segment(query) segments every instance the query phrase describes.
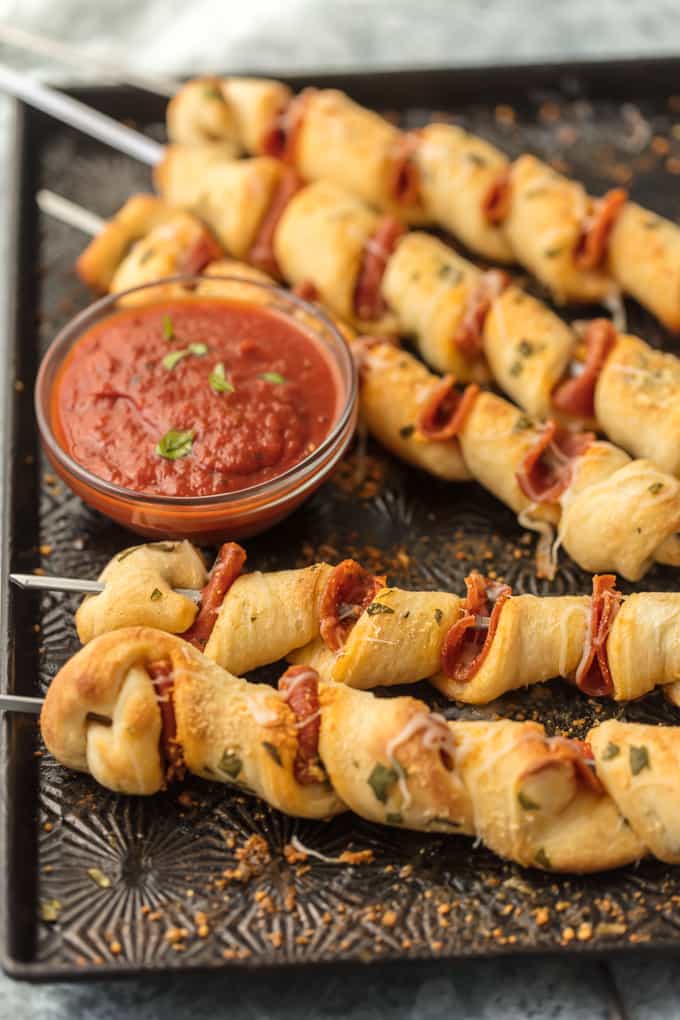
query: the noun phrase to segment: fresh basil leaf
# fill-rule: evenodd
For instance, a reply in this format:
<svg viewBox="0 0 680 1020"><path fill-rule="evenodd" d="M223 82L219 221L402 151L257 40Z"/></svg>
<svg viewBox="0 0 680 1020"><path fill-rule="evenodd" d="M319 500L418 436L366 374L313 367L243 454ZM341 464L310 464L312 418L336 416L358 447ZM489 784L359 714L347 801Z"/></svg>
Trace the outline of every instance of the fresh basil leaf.
<svg viewBox="0 0 680 1020"><path fill-rule="evenodd" d="M378 763L374 767L368 779L368 783L371 787L376 798L382 803L387 803L389 788L398 780L398 774L395 769Z"/></svg>
<svg viewBox="0 0 680 1020"><path fill-rule="evenodd" d="M274 761L277 765L282 766L282 762L280 754L278 748L273 744L264 740L262 743L263 747Z"/></svg>
<svg viewBox="0 0 680 1020"><path fill-rule="evenodd" d="M380 602L373 602L367 607L366 612L370 616L381 614L394 614L394 609Z"/></svg>
<svg viewBox="0 0 680 1020"><path fill-rule="evenodd" d="M551 862L544 848L540 847L536 853L534 858L534 862L539 866L546 869L550 869L552 867Z"/></svg>
<svg viewBox="0 0 680 1020"><path fill-rule="evenodd" d="M163 368L170 371L174 369L179 362L187 356L187 351L183 349L179 350L173 351L163 357L162 362Z"/></svg>
<svg viewBox="0 0 680 1020"><path fill-rule="evenodd" d="M229 393L234 392L235 388L233 384L228 379L225 374L224 364L220 362L215 365L213 370L209 375L208 379L210 387L217 393Z"/></svg>
<svg viewBox="0 0 680 1020"><path fill-rule="evenodd" d="M629 752L630 764L632 775L636 776L643 770L647 768L651 768L649 753L647 747L643 745L641 746L631 746Z"/></svg>
<svg viewBox="0 0 680 1020"><path fill-rule="evenodd" d="M174 430L169 430L160 440L156 447L156 453L166 459L175 460L188 455L191 451L193 442L194 434L193 430L178 431Z"/></svg>
<svg viewBox="0 0 680 1020"><path fill-rule="evenodd" d="M242 761L239 755L234 750L225 750L222 755L218 767L220 771L235 780L242 770Z"/></svg>

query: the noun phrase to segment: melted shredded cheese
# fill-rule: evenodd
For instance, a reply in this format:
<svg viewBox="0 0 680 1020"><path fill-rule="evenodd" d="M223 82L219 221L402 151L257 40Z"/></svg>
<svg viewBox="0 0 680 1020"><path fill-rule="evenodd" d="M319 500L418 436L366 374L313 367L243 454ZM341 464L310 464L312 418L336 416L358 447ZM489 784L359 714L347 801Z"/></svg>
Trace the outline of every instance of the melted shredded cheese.
<svg viewBox="0 0 680 1020"><path fill-rule="evenodd" d="M251 714L258 725L269 726L279 723L279 715L271 703L269 706L266 701L276 696L276 692L269 688L263 687L249 693L247 704Z"/></svg>
<svg viewBox="0 0 680 1020"><path fill-rule="evenodd" d="M623 333L627 332L627 320L625 308L620 289L613 290L603 298L602 303L611 315L613 324L618 332Z"/></svg>
<svg viewBox="0 0 680 1020"><path fill-rule="evenodd" d="M558 542L553 543L554 529L548 522L534 519L530 516L537 508L537 503L532 503L518 514L517 520L521 526L535 532L540 536L537 544L536 555L536 563L538 576L553 580L557 567L556 557ZM558 541L561 542L561 538L558 534Z"/></svg>
<svg viewBox="0 0 680 1020"><path fill-rule="evenodd" d="M408 742L414 736L422 731L422 747L428 751L443 750L449 753L451 757L455 762L456 750L456 745L451 731L445 718L437 713L422 713L411 717L398 734L389 741L386 747L386 752L398 777L398 782L404 808L408 808L412 801L404 770L395 757L395 752L398 747Z"/></svg>

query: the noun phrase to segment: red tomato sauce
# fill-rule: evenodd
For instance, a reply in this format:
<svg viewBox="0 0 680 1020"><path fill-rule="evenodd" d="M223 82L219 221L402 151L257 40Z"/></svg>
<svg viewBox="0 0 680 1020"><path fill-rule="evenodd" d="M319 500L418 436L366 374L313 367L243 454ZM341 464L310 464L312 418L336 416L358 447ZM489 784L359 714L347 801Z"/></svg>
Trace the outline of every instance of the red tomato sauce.
<svg viewBox="0 0 680 1020"><path fill-rule="evenodd" d="M294 322L266 308L211 299L187 299L123 310L97 324L76 341L57 375L51 397L52 424L58 441L73 459L100 478L135 491L172 496L200 496L240 490L274 478L289 469L314 450L328 434L340 411L342 387L335 368L319 342Z"/></svg>

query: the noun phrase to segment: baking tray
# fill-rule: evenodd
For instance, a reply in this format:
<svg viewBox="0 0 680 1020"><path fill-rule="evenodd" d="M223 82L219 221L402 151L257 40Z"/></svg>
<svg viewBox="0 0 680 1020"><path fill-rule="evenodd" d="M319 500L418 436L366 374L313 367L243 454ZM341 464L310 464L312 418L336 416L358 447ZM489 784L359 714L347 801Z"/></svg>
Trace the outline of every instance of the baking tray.
<svg viewBox="0 0 680 1020"><path fill-rule="evenodd" d="M113 796L87 778L62 769L41 749L35 719L11 714L2 724L0 817L3 860L2 965L13 976L36 980L201 968L333 966L355 962L456 959L518 953L615 953L633 949L672 950L680 947L677 871L656 861L592 877L561 877L518 868L464 838L426 835L371 826L348 814L327 824L293 820L227 788L194 780L149 800ZM85 239L75 231L38 215L33 201L37 186L47 186L107 217L133 190L149 188L149 170L20 105L16 106L9 261L9 312L0 367L6 400L2 501L2 690L38 694L77 645L73 624L74 598L8 590L9 569L94 577L112 554L135 538L87 508L57 482L39 452L31 392L39 357L54 334L90 297L72 271ZM287 76L291 85L335 85L413 127L432 114L455 118L514 153L532 149L599 190L616 183L631 184L633 196L674 220L680 215L680 98L674 96L679 62L667 59L550 66ZM365 456L352 453L331 481L288 521L248 544L249 566L269 570L351 555L406 587L463 589L463 577L473 566L495 571L522 592L589 592L591 579L564 557L553 585L535 581L532 548L511 513L478 486L443 484L397 462L370 444ZM641 721L677 722L659 694L627 707L585 699L559 681L506 697L480 714L543 719L551 730L580 736L592 722L614 714ZM76 89L75 95L162 138L163 100L129 88ZM333 858L345 849L373 849L374 862L353 867L318 860L289 864L281 852L294 833L310 849ZM224 880L239 847L254 833L265 838L271 856L248 882ZM661 346L665 335L647 314L631 306L630 326ZM656 570L638 588L672 590L678 582L675 571ZM441 708L442 698L423 684L409 690ZM446 706L447 715L476 717L480 711Z"/></svg>

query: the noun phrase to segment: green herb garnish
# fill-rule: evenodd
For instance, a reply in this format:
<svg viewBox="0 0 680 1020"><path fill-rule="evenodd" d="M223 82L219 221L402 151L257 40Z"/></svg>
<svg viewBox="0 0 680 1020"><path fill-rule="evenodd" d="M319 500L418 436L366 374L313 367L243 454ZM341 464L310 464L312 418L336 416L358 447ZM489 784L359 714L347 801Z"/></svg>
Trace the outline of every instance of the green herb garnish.
<svg viewBox="0 0 680 1020"><path fill-rule="evenodd" d="M535 863L539 866L546 869L550 869L552 867L551 862L544 848L540 847L536 853L534 859Z"/></svg>
<svg viewBox="0 0 680 1020"><path fill-rule="evenodd" d="M208 346L204 343L191 343L186 348L177 350L169 353L162 360L162 364L165 369L170 370L174 369L178 362L189 355L202 356L208 353Z"/></svg>
<svg viewBox="0 0 680 1020"><path fill-rule="evenodd" d="M242 760L236 752L231 750L225 750L222 755L218 767L220 771L235 780L242 770Z"/></svg>
<svg viewBox="0 0 680 1020"><path fill-rule="evenodd" d="M403 824L403 817L401 813L397 812L392 813L388 812L385 817L387 824L399 825Z"/></svg>
<svg viewBox="0 0 680 1020"><path fill-rule="evenodd" d="M648 491L653 495L658 494L664 487L664 483L660 482L656 482L649 485Z"/></svg>
<svg viewBox="0 0 680 1020"><path fill-rule="evenodd" d="M552 258L558 256L562 251L562 247L555 247L548 249L543 253L545 258Z"/></svg>
<svg viewBox="0 0 680 1020"><path fill-rule="evenodd" d="M647 747L643 745L641 746L631 746L629 752L630 764L632 775L636 776L643 770L651 767L650 762L649 753Z"/></svg>
<svg viewBox="0 0 680 1020"><path fill-rule="evenodd" d="M616 757L620 754L620 747L612 742L608 742L608 743L602 754L602 759L606 761L610 760Z"/></svg>
<svg viewBox="0 0 680 1020"><path fill-rule="evenodd" d="M366 612L370 616L381 614L394 614L394 609L380 602L373 602L367 607Z"/></svg>
<svg viewBox="0 0 680 1020"><path fill-rule="evenodd" d="M531 428L533 425L532 419L528 416L524 414L519 414L517 418L513 427L513 432L522 431Z"/></svg>
<svg viewBox="0 0 680 1020"><path fill-rule="evenodd" d="M274 762L280 766L282 765L282 762L278 748L273 744L263 740L262 745L263 747L274 761Z"/></svg>
<svg viewBox="0 0 680 1020"><path fill-rule="evenodd" d="M521 361L515 361L510 365L509 370L510 375L514 377L518 376L522 371L523 366Z"/></svg>
<svg viewBox="0 0 680 1020"><path fill-rule="evenodd" d="M220 362L215 365L213 370L209 375L208 379L210 387L217 393L229 393L234 392L235 388L233 384L228 379L225 374L224 364Z"/></svg>
<svg viewBox="0 0 680 1020"><path fill-rule="evenodd" d="M434 614L437 624L441 624L443 619L443 611L439 608L435 608Z"/></svg>
<svg viewBox="0 0 680 1020"><path fill-rule="evenodd" d="M158 455L170 460L175 460L188 455L191 451L193 442L194 434L193 430L178 431L174 430L169 430L160 440L155 448Z"/></svg>
<svg viewBox="0 0 680 1020"><path fill-rule="evenodd" d="M412 423L404 426L399 429L399 434L402 438L407 439L413 435L415 431L415 427Z"/></svg>
<svg viewBox="0 0 680 1020"><path fill-rule="evenodd" d="M203 94L205 98L212 99L216 99L224 102L224 97L220 90L215 86L207 86L204 90Z"/></svg>
<svg viewBox="0 0 680 1020"><path fill-rule="evenodd" d="M172 321L169 315L165 315L163 318L163 332L166 340L172 340L174 337L174 329Z"/></svg>
<svg viewBox="0 0 680 1020"><path fill-rule="evenodd" d="M517 349L520 355L524 357L530 356L533 352L534 348L532 343L526 339L522 339L518 345Z"/></svg>
<svg viewBox="0 0 680 1020"><path fill-rule="evenodd" d="M160 589L154 588L150 596L151 601L156 601L162 598L162 593Z"/></svg>
<svg viewBox="0 0 680 1020"><path fill-rule="evenodd" d="M387 802L389 788L398 780L398 774L396 770L378 762L374 767L368 779L368 783L372 789L375 796L382 804Z"/></svg>
<svg viewBox="0 0 680 1020"><path fill-rule="evenodd" d="M540 805L534 801L521 791L519 791L517 797L519 803L523 810L531 811L536 810L540 810Z"/></svg>
<svg viewBox="0 0 680 1020"><path fill-rule="evenodd" d="M275 384L283 384L287 381L284 376L277 372L265 372L260 374L259 378L263 379L265 381Z"/></svg>

